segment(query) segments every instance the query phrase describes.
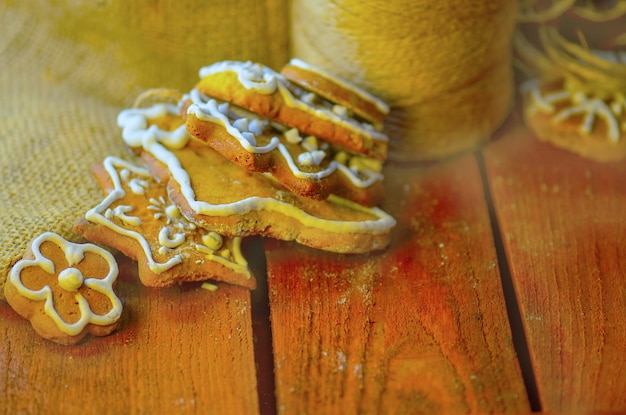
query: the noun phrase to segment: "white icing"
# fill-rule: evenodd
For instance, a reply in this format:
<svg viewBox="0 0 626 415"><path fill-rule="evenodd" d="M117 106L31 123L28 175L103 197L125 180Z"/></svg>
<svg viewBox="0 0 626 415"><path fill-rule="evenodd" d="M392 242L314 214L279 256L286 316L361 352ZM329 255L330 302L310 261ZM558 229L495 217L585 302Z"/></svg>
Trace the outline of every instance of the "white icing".
<svg viewBox="0 0 626 415"><path fill-rule="evenodd" d="M521 91L525 93L529 93L531 98L531 102L528 109L530 114L533 114L537 112L548 113L553 113L555 110L555 104L570 99L570 93L567 91L558 91L549 93L545 95L542 94L540 88L540 81L537 79L532 79L522 84Z"/></svg>
<svg viewBox="0 0 626 415"><path fill-rule="evenodd" d="M358 171L364 178L359 177L354 170L342 164L338 164L337 168L349 179L351 183L357 187L366 188L372 185L376 182L383 180L383 175L374 171L370 170L362 170Z"/></svg>
<svg viewBox="0 0 626 415"><path fill-rule="evenodd" d="M241 146L247 151L251 153L266 153L276 148L279 142L278 138L272 138L269 144L262 146L256 146L256 139L253 132L246 131L242 132L239 128L232 124L230 118L218 109L218 103L215 99L210 99L206 102L202 104L198 95L192 93L193 104L188 107L188 114L192 114L200 120L215 123L225 128L230 135L237 139ZM173 147L162 141L168 148L177 149ZM246 130L249 125L249 123L246 123ZM244 122L239 122L240 127ZM257 123L255 130L259 127Z"/></svg>
<svg viewBox="0 0 626 415"><path fill-rule="evenodd" d="M172 229L166 226L161 229L158 236L159 243L163 246L171 249L176 248L181 245L186 241L185 234L183 233L176 233L172 235Z"/></svg>
<svg viewBox="0 0 626 415"><path fill-rule="evenodd" d="M148 181L153 179L148 170L131 164L114 157L108 157L102 162L114 185L114 189L100 204L89 211L85 216L86 220L103 225L122 235L129 237L138 242L146 258L150 270L158 275L181 263L183 259L182 254L176 254L166 262L157 262L152 254L150 245L142 234L122 227L107 219L101 212L111 211L110 206L116 201L125 196L125 190L118 169L125 169L129 171L124 182L128 185L131 174ZM164 226L158 234L160 246L156 251L162 255L171 255L172 249L181 248L187 239L186 232L196 231L197 227L185 219L180 213L179 209L173 204L169 204L163 196L157 198L149 197L147 209L155 212L155 218L164 218L168 226ZM207 258L216 261L222 265L250 278L251 276L246 260L238 249L240 242L233 238L232 260L218 256L214 256L206 247L192 243L189 245L200 252L207 254ZM173 233L173 228L178 228L179 232Z"/></svg>
<svg viewBox="0 0 626 415"><path fill-rule="evenodd" d="M265 66L257 63L249 62L245 62L223 61L201 68L198 75L202 78L209 75L222 72L226 70L230 70L233 66L237 66L238 81L248 89L265 94L271 94L275 92L278 83L282 76L276 72Z"/></svg>
<svg viewBox="0 0 626 415"><path fill-rule="evenodd" d="M604 119L608 127L608 136L611 142L618 142L620 138L620 128L616 119L613 115L610 108L600 99L588 99L581 91L574 96L573 101L579 104L564 109L557 113L553 120L557 123L575 115L584 115L584 120L580 130L587 135L592 131L596 116Z"/></svg>
<svg viewBox="0 0 626 415"><path fill-rule="evenodd" d="M166 144L169 148L176 149L183 148L187 143L190 137L187 132L184 123L173 131L165 131L153 125L148 128L147 119L153 119L167 115L178 115L179 110L176 106L167 104L157 104L149 108L133 108L122 111L118 116L117 120L118 126L123 127L122 136L126 144L131 147L141 147L143 140L147 139L152 136L160 142Z"/></svg>
<svg viewBox="0 0 626 415"><path fill-rule="evenodd" d="M326 154L322 149L313 151L302 153L298 156L298 163L303 166L307 167L314 166L319 166L320 164L326 156Z"/></svg>
<svg viewBox="0 0 626 415"><path fill-rule="evenodd" d="M244 139L253 146L256 146L257 143L256 138L254 134L250 132L242 132L241 134Z"/></svg>
<svg viewBox="0 0 626 415"><path fill-rule="evenodd" d="M532 80L522 85L522 91L528 93L531 99L527 110L530 115L539 112L547 114L553 114L553 122L558 123L577 115L583 115L583 121L580 128L582 134L591 134L597 117L605 121L607 128L607 135L610 142L617 143L621 137L621 128L617 117L622 114L625 103L623 95L619 93L615 93L610 105L598 98L591 99L582 91L559 90L543 94L540 89L540 84L538 80ZM555 104L568 101L570 105L557 112Z"/></svg>
<svg viewBox="0 0 626 415"><path fill-rule="evenodd" d="M120 172L120 177L125 181L129 181L130 177L130 171L127 169L122 169Z"/></svg>
<svg viewBox="0 0 626 415"><path fill-rule="evenodd" d="M138 217L126 215L133 210L133 206L123 205L119 205L116 207L107 211L110 212L110 217L116 217L122 221L125 224L133 226L139 226L144 222Z"/></svg>
<svg viewBox="0 0 626 415"><path fill-rule="evenodd" d="M301 142L302 138L299 134L298 130L295 128L291 128L284 133L284 136L287 142L293 144L297 144Z"/></svg>
<svg viewBox="0 0 626 415"><path fill-rule="evenodd" d="M257 119L251 119L248 125L248 131L256 135L258 135L262 134L265 128L268 123L266 121L262 121Z"/></svg>
<svg viewBox="0 0 626 415"><path fill-rule="evenodd" d="M250 276L249 271L247 268L247 262L241 252L241 245L242 237L232 237L231 240L232 246L232 250L228 250L226 249L216 253L221 246L216 249L212 249L211 247L200 244L195 244L194 247L196 250L205 254L207 259L217 262L238 272ZM215 240L211 241L209 238L208 242L213 246L215 246ZM227 259L232 255L232 260ZM222 255L222 253L226 253L228 255ZM203 242L205 239L203 236Z"/></svg>
<svg viewBox="0 0 626 415"><path fill-rule="evenodd" d="M316 98L316 94L312 92L307 92L309 93L305 93L301 96L301 100L306 103L312 105L314 104Z"/></svg>
<svg viewBox="0 0 626 415"><path fill-rule="evenodd" d="M390 110L388 105L384 102L363 89L360 88L353 84L349 84L342 79L331 73L309 64L297 58L294 58L290 60L289 64L315 73L332 81L343 88L351 91L363 99L370 102L375 105L378 110L384 114L388 114Z"/></svg>
<svg viewBox="0 0 626 415"><path fill-rule="evenodd" d="M138 176L147 179L152 177L146 169L135 166L120 159L113 157L108 157L104 160L103 164L114 185L114 188L101 203L87 212L84 217L89 221L105 226L120 234L133 239L139 243L147 259L148 265L151 271L158 274L163 272L182 262L182 258L178 255L171 258L167 261L163 263L156 262L153 258L149 244L143 236L138 232L123 228L107 218L103 213L109 210L112 204L125 196L125 192L123 188L121 179L115 167L121 167L126 169ZM126 119L132 122L137 122L136 117Z"/></svg>
<svg viewBox="0 0 626 415"><path fill-rule="evenodd" d="M338 105L333 105L332 110L332 112L336 114L342 118L347 118L348 116L348 111L346 107L342 106L337 104Z"/></svg>
<svg viewBox="0 0 626 415"><path fill-rule="evenodd" d="M113 286L118 274L117 264L113 256L107 251L93 244L77 244L67 241L57 234L46 232L35 239L30 247L35 259L23 259L17 262L9 274L9 281L23 297L33 301L44 301L44 313L51 318L62 332L72 336L80 334L88 324L103 326L114 324L120 317L122 310L122 303L113 291ZM61 290L65 285L74 296L80 312L79 319L73 323L69 323L62 318L56 310L54 305L52 288L48 285L36 290L32 290L24 285L21 280L21 272L28 267L38 267L47 273L52 274L56 273L55 264L43 255L40 250L41 244L47 241L54 243L64 252L69 268L59 272L58 280ZM94 254L103 258L109 268L107 274L103 279L86 277L70 269L79 266L86 253ZM86 298L75 287L82 277L81 285L102 294L109 300L111 307L107 313L101 314L93 312Z"/></svg>
<svg viewBox="0 0 626 415"><path fill-rule="evenodd" d="M308 113L315 117L328 120L345 128L363 136L364 138L379 141L388 141L388 137L384 134L376 131L372 124L366 123L360 123L351 118L343 118L332 111L322 106L318 106L306 103L294 95L295 91L292 92L284 83L278 83L278 89L287 105Z"/></svg>
<svg viewBox="0 0 626 415"><path fill-rule="evenodd" d="M368 139L383 141L389 141L387 136L375 130L371 124L365 123L359 123L355 120L350 118L343 118L326 108L302 101L301 96L309 94L302 91L289 91L289 81L280 74L263 65L251 62L223 61L200 69L199 74L200 78L226 71L236 72L239 82L246 88L264 94L272 94L278 91L287 105L320 118L328 120L357 133Z"/></svg>
<svg viewBox="0 0 626 415"><path fill-rule="evenodd" d="M359 210L375 217L376 219L364 221L340 221L323 219L310 214L291 204L273 198L254 196L230 203L214 204L197 199L192 187L190 177L177 158L166 146L171 145L178 149L180 143L173 143L169 140L163 143L159 141L160 134L142 132L136 129L142 125L146 128L148 124L147 116L152 115L156 112L145 111L140 113L133 113L137 117L145 117L141 122L133 117L122 117L118 118L121 128L132 136L140 136L143 149L167 166L172 178L179 185L181 193L193 211L199 214L214 216L244 215L252 211L265 210L282 212L296 219L304 225L314 228L323 229L331 228L338 232L353 233L383 233L396 224L395 220L389 215L379 208L367 208L350 201L331 195L328 199L337 204L348 206L354 210ZM125 120L129 120L130 125L123 124Z"/></svg>
<svg viewBox="0 0 626 415"><path fill-rule="evenodd" d="M249 121L247 118L242 118L235 120L232 124L232 126L242 132L244 132L248 131L248 127Z"/></svg>
<svg viewBox="0 0 626 415"><path fill-rule="evenodd" d="M328 176L338 169L337 162L331 161L327 167L317 172L305 172L300 169L287 149L277 137L273 137L268 145L260 147L255 146L243 135L252 133L242 133L234 124L248 128L252 125L253 121L257 121L265 127L269 125L263 120L254 119L247 122L241 121L245 118L239 118L231 123L232 117L236 116L233 110L234 106L224 106L217 100L209 98L205 103L198 90L193 89L189 95L193 103L189 106L188 113L196 116L199 120L216 123L224 127L239 143L245 150L251 153L264 153L277 148L289 167L293 175L298 178L318 180ZM285 141L292 144L299 143L306 152L298 155L298 163L302 166L319 166L327 154L319 150L318 139L312 135L302 139L297 129L293 128L285 131L283 135ZM349 169L340 169L341 174L345 175L354 186L361 188L367 188L377 181L383 180L383 176L373 171L362 170L360 175ZM364 180L360 176L365 176Z"/></svg>
<svg viewBox="0 0 626 415"><path fill-rule="evenodd" d="M148 186L148 182L144 180L134 178L129 181L125 179L128 183L131 190L134 194L141 195L145 194L146 189Z"/></svg>

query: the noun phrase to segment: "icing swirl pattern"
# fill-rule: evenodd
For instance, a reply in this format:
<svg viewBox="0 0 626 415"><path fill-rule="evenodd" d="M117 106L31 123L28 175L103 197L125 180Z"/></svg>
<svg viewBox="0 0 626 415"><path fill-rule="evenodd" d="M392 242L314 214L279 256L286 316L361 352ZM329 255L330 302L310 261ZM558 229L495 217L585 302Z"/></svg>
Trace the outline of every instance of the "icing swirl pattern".
<svg viewBox="0 0 626 415"><path fill-rule="evenodd" d="M113 184L113 189L103 201L84 215L86 220L106 227L119 234L133 239L140 245L150 270L157 275L165 272L184 261L192 259L201 261L206 260L214 261L243 275L251 277L246 261L240 250L240 237L234 237L231 243L230 249L222 244L218 246L213 242L209 247L202 242L211 232L197 227L180 214L178 208L164 197L165 191L155 181L147 169L137 166L115 157L107 157L103 164ZM128 192L141 195L145 205L135 206L127 203L126 198ZM146 131L167 137L167 133L148 127ZM149 229L155 229L156 238L153 242L145 235L150 233ZM127 214L136 211L135 220L129 220ZM123 211L125 216L107 213L112 211ZM143 183L140 189L137 183Z"/></svg>
<svg viewBox="0 0 626 415"><path fill-rule="evenodd" d="M240 108L234 109L232 105L210 98L203 97L199 90L193 89L189 96L193 104L189 106L187 113L193 115L200 120L217 124L225 128L230 135L236 139L241 148L252 154L264 154L277 149L295 177L308 180L319 180L336 172L342 175L354 186L361 188L367 188L384 178L380 172L381 164L377 164L374 169L357 161L364 158L344 153L340 156L330 160L321 167L323 161L336 155L339 151L331 149L326 142L324 148L320 147L315 137L311 136L304 140L297 130L278 125ZM298 145L300 153L295 158L287 147L291 145ZM255 144L261 142L260 135L272 136L268 144L262 145ZM303 171L307 166L309 171Z"/></svg>
<svg viewBox="0 0 626 415"><path fill-rule="evenodd" d="M64 334L77 337L87 325L108 326L118 322L122 312L122 304L112 289L118 275L118 268L114 258L109 252L93 244L78 244L67 241L55 233L47 232L34 239L31 248L34 259L23 259L17 262L10 272L9 281L21 296L35 302L42 302L45 315L49 317ZM52 244L63 253L64 259L58 263L44 254L42 247L46 244ZM108 305L107 309L100 312L94 309L90 302L93 297L105 298ZM105 275L90 275L90 265L94 261L106 265ZM75 303L72 310L61 313L58 303L64 295L69 295L74 300L70 302L63 301L63 309ZM34 318L31 323L35 326L42 323Z"/></svg>
<svg viewBox="0 0 626 415"><path fill-rule="evenodd" d="M370 220L336 220L319 217L277 197L252 196L225 203L215 203L197 198L190 177L173 150L184 147L189 139L181 134L177 136L178 128L171 132L160 130L156 125L156 118L162 115L177 115L177 108L173 106L164 106L158 104L154 107L143 109L131 109L122 111L118 118L118 124L122 129L122 137L129 146L135 147L139 146L168 168L172 178L180 188L181 194L191 209L198 214L220 217L235 215L244 215L250 212L263 210L280 212L296 220L305 226L323 230L331 227L335 232L348 233L361 233L376 234L387 233L396 223L392 217L379 208L368 208L338 197L330 196L329 198L334 203L369 216Z"/></svg>
<svg viewBox="0 0 626 415"><path fill-rule="evenodd" d="M564 85L560 88L545 92L541 92L541 82L537 79L532 79L523 84L522 91L530 96L530 101L527 111L530 116L538 112L552 115L553 122L557 124L575 116L582 116L580 132L587 135L591 133L598 118L605 122L608 141L612 143L617 143L621 140L622 131L626 130L626 121L620 122L620 117L626 113L626 101L623 94L616 92L609 99L592 98L582 91L571 90Z"/></svg>

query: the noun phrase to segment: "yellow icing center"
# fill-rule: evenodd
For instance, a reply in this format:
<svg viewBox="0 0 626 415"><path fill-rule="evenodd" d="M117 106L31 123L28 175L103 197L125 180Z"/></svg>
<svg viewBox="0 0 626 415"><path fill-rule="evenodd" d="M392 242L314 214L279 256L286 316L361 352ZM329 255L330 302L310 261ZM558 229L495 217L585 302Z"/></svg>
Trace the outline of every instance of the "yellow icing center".
<svg viewBox="0 0 626 415"><path fill-rule="evenodd" d="M59 273L58 280L59 285L65 290L69 292L76 292L82 285L84 281L84 277L80 270L73 268L67 268Z"/></svg>

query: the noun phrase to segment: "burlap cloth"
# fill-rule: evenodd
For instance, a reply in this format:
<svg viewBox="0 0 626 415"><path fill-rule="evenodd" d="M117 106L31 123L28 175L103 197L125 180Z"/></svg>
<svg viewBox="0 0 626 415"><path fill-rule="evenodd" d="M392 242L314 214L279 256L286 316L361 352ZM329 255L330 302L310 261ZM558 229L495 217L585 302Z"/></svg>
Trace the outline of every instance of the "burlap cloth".
<svg viewBox="0 0 626 415"><path fill-rule="evenodd" d="M218 0L201 2L178 0L102 0L84 1L0 0L0 162L3 178L0 188L0 294L10 267L22 256L30 240L45 231L54 231L72 240L81 239L71 231L75 221L103 197L89 169L108 155L130 157L121 140L116 118L119 111L131 105L139 94L151 88L174 88L187 93L197 81L199 67L221 60L252 60L278 69L293 55L344 76L388 100L393 107L390 119L402 130L390 137L392 152L415 160L425 155L442 156L459 147L471 147L489 135L506 114L511 90L510 37L517 9L515 0L472 0L467 2L414 0ZM411 132L411 140L403 140L403 132Z"/></svg>
<svg viewBox="0 0 626 415"><path fill-rule="evenodd" d="M2 175L0 190L0 299L3 299L3 286L10 268L23 254L30 240L45 231L54 231L72 240L81 240L72 230L75 220L104 197L90 172L91 166L108 155L128 156L116 124L116 116L120 110L131 105L138 94L150 88L169 87L187 91L197 82L199 67L224 59L253 60L278 68L287 61L287 0L228 0L197 2L176 0L26 1L0 0L0 163Z"/></svg>

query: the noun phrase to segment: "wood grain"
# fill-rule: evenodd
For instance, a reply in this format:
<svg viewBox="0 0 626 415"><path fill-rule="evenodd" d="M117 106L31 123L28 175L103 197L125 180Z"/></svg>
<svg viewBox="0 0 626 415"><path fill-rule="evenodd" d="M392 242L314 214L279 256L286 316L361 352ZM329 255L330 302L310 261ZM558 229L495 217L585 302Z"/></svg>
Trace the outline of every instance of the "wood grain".
<svg viewBox="0 0 626 415"><path fill-rule="evenodd" d="M626 411L626 301L625 279L626 271L626 163L599 164L539 142L521 127L511 131L484 151L485 164L514 284L518 296L543 411L566 413L586 413L608 411Z"/></svg>
<svg viewBox="0 0 626 415"><path fill-rule="evenodd" d="M0 348L0 413L11 414L25 413L84 414L120 413L135 414L168 414L172 413L205 414L257 414L258 410L250 309L250 295L247 289L224 285L214 292L203 289L196 283L167 289L149 289L142 286L130 270L135 268L127 260L121 260L124 271L119 277L117 290L124 304L123 320L117 333L104 338L94 338L74 347L59 346L37 336L28 322L20 317L5 303L0 303L0 335L3 339Z"/></svg>
<svg viewBox="0 0 626 415"><path fill-rule="evenodd" d="M529 405L511 340L483 188L475 160L472 156L433 166L388 166L386 173L388 201L385 208L399 220L390 249L380 254L345 256L317 251L292 244L267 242L268 281L274 348L277 406L279 413L363 414L529 412Z"/></svg>

